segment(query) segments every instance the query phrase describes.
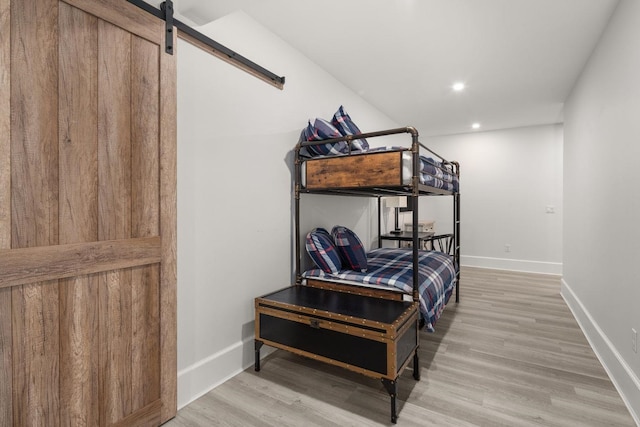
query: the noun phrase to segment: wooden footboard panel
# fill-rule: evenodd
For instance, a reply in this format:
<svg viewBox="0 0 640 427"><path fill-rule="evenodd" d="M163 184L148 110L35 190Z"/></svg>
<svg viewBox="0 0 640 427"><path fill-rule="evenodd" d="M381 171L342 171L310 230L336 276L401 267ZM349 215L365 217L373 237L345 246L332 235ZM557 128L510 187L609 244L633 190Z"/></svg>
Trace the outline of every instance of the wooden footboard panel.
<svg viewBox="0 0 640 427"><path fill-rule="evenodd" d="M358 155L320 158L306 161L306 190L317 190L337 188L355 188L378 187L386 186L390 187L402 185L402 151L393 151Z"/></svg>
<svg viewBox="0 0 640 427"><path fill-rule="evenodd" d="M371 287L365 285L347 284L325 280L306 278L306 286L307 286L347 293L399 301L404 301L405 293L393 290L389 290Z"/></svg>

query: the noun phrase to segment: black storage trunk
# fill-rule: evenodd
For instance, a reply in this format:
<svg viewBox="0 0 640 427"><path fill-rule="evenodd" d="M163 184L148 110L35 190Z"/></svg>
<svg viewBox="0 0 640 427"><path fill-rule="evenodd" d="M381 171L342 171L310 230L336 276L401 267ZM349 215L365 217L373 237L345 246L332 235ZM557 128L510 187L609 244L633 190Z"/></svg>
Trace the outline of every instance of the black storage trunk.
<svg viewBox="0 0 640 427"><path fill-rule="evenodd" d="M371 377L395 381L404 367L412 360L418 346L418 303L399 300L392 300L300 285L295 285L255 299L255 334L257 347L264 344L345 368ZM259 370L259 360L255 366Z"/></svg>

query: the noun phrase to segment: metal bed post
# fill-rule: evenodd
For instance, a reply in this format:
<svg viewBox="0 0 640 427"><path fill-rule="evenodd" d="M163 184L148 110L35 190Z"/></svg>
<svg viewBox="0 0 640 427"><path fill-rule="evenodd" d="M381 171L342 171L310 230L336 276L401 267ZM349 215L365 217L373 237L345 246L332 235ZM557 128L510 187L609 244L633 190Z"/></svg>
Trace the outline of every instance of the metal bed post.
<svg viewBox="0 0 640 427"><path fill-rule="evenodd" d="M412 134L412 151L413 169L411 203L412 211L413 269L413 301L419 304L419 271L418 267L419 263L419 240L418 236L419 208L419 193L420 151L420 144L418 138L418 131L414 128L406 128ZM418 381L421 379L418 353L419 343L420 317L419 314L416 320L417 324L416 333L416 338L417 346L413 354L413 378ZM395 411L395 397L392 397L392 415ZM392 422L395 422L392 416Z"/></svg>
<svg viewBox="0 0 640 427"><path fill-rule="evenodd" d="M300 193L301 171L300 158L299 153L301 148L301 144L297 144L295 150L295 157L294 161L295 165L294 171L295 177L295 183L294 194L295 200L294 204L295 214L294 212L295 220L295 276L296 284L301 284L301 260L300 237Z"/></svg>
<svg viewBox="0 0 640 427"><path fill-rule="evenodd" d="M419 279L419 271L417 267L419 262L419 249L418 226L419 219L418 204L419 188L420 158L419 156L420 144L418 140L418 131L414 128L406 128L412 134L412 161L413 159L412 184L411 203L412 209L412 232L413 266L413 302L419 302L419 291L418 287Z"/></svg>
<svg viewBox="0 0 640 427"><path fill-rule="evenodd" d="M382 243L381 222L381 218L382 214L381 207L381 196L378 195L377 198L378 219L377 229L378 239L378 248L382 248Z"/></svg>
<svg viewBox="0 0 640 427"><path fill-rule="evenodd" d="M454 235L454 259L456 270L456 297L455 302L458 303L460 298L459 292L460 280L460 270L461 266L460 263L461 259L460 254L460 195L458 187L458 192L454 193L453 205ZM459 162L453 162L454 168L454 172L458 178L459 183L460 167Z"/></svg>
<svg viewBox="0 0 640 427"><path fill-rule="evenodd" d="M456 303L460 301L460 296L459 292L461 272L461 260L460 249L461 245L460 240L460 194L456 192L455 196L456 212L456 239L455 246L456 244L455 260L457 269L456 272Z"/></svg>

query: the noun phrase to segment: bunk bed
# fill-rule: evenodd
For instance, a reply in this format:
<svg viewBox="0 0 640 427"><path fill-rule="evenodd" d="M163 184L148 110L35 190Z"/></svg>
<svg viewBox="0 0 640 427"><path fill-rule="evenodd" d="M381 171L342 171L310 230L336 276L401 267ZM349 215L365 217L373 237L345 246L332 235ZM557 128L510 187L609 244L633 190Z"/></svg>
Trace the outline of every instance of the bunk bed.
<svg viewBox="0 0 640 427"><path fill-rule="evenodd" d="M318 146L319 141L300 141L295 150L295 200L296 284L255 299L255 370L260 371L260 348L265 344L348 369L380 380L391 397L391 422L397 422L396 402L398 376L413 361L413 378L420 380L418 352L419 332L423 322L430 331L455 287L455 301L459 302L460 262L460 214L459 163L448 161L420 143L417 130L413 126L321 140L328 153L309 157L309 147ZM377 198L378 214L378 249L367 252L368 270L362 275L355 271L335 271L328 273L319 269L301 270L302 258L300 220L300 202L302 194L323 194L372 197ZM451 253L420 250L418 228L419 209L418 200L420 196L451 196L453 203L453 232L451 238ZM411 203L413 239L410 249L382 248L381 199L391 196L406 196ZM396 147L353 150L354 141L403 134L411 135L411 148ZM392 279L371 279L373 270ZM383 266L395 266L396 272L385 273ZM402 283L397 282L398 276L404 276Z"/></svg>

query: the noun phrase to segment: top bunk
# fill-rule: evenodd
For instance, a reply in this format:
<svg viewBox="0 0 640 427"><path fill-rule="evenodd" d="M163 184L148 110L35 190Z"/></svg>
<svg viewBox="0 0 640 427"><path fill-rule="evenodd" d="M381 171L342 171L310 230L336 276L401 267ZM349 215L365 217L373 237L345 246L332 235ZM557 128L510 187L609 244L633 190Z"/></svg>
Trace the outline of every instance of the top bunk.
<svg viewBox="0 0 640 427"><path fill-rule="evenodd" d="M421 143L418 138L418 131L411 126L374 132L363 133L335 138L307 141L302 139L295 148L296 188L301 193L358 195L379 197L405 195L411 196L430 195L453 195L459 193L459 164L445 159ZM365 146L359 142L387 136L407 134L412 139L410 148L400 146L369 148L368 142Z"/></svg>

